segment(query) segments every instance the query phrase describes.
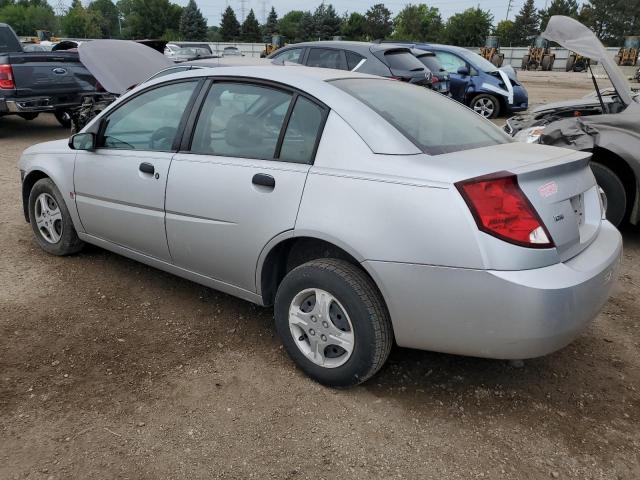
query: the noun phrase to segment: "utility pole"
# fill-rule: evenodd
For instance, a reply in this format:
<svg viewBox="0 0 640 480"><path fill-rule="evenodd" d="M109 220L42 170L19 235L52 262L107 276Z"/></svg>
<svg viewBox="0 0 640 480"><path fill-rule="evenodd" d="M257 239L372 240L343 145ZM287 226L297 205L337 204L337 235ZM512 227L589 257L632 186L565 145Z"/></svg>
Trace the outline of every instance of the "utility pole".
<svg viewBox="0 0 640 480"><path fill-rule="evenodd" d="M262 0L261 2L262 10L262 23L263 25L266 24L267 15L266 10L266 0Z"/></svg>
<svg viewBox="0 0 640 480"><path fill-rule="evenodd" d="M246 10L246 1L248 0L240 0L241 19L241 25L244 23Z"/></svg>
<svg viewBox="0 0 640 480"><path fill-rule="evenodd" d="M508 0L508 3L506 16L505 20L509 20L508 19L512 4L512 0Z"/></svg>

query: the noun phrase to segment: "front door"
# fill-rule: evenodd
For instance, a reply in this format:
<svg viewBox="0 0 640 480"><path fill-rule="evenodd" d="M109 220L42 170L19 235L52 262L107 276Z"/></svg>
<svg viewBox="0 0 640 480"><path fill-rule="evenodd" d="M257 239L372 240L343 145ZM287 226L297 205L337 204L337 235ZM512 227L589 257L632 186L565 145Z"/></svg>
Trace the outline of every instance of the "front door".
<svg viewBox="0 0 640 480"><path fill-rule="evenodd" d="M144 92L132 98L108 114L104 119L97 140L98 147L93 151L79 151L76 160L74 176L76 204L83 227L88 234L165 261L170 261L164 223L165 189L175 141L181 119L197 84L196 80L163 85Z"/></svg>
<svg viewBox="0 0 640 480"><path fill-rule="evenodd" d="M448 71L450 75L450 92L452 97L459 102L466 104L466 95L471 79L471 68L464 59L452 53L441 51L435 51L436 55L444 69ZM469 71L469 75L462 75L457 72L460 67L466 67Z"/></svg>
<svg viewBox="0 0 640 480"><path fill-rule="evenodd" d="M326 111L311 100L271 86L244 82L220 81L211 86L194 129L193 139L189 150L174 157L167 186L166 201L166 229L171 254L176 265L251 292L256 292L255 275L258 258L265 245L278 234L294 228L296 218L308 171L313 160L317 140Z"/></svg>

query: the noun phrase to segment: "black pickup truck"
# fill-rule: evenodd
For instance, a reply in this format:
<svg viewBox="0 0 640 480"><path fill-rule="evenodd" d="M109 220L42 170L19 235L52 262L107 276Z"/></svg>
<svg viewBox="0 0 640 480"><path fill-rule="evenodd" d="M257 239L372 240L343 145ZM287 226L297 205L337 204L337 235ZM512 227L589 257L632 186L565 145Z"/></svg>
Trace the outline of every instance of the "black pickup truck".
<svg viewBox="0 0 640 480"><path fill-rule="evenodd" d="M62 126L69 127L71 123L70 111L82 104L83 97L96 92L96 81L80 61L77 52L71 51L37 52L24 52L21 43L10 25L0 23L0 116L9 115L18 115L28 120L34 119L42 112L53 113Z"/></svg>

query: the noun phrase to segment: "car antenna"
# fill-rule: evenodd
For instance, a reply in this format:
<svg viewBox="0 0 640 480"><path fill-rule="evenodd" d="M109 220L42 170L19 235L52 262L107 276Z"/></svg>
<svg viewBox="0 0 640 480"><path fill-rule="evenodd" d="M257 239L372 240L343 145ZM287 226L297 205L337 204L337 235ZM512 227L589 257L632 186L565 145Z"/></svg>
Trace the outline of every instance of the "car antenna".
<svg viewBox="0 0 640 480"><path fill-rule="evenodd" d="M590 64L589 62L589 72L590 70L592 80L602 109L602 113L604 114L608 113L608 111L605 106L599 87L596 79Z"/></svg>

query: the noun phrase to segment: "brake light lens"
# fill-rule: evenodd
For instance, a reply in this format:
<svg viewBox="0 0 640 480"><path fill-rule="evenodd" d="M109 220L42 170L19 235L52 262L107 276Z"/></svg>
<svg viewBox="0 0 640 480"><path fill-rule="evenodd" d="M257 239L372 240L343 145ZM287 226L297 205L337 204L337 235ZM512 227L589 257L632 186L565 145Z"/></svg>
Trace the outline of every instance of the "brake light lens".
<svg viewBox="0 0 640 480"><path fill-rule="evenodd" d="M435 84L439 83L440 79L437 76L433 75L431 79L431 83L434 84Z"/></svg>
<svg viewBox="0 0 640 480"><path fill-rule="evenodd" d="M507 172L500 173L476 178L456 183L456 187L464 199L472 213L479 229L488 234L513 244L531 248L550 248L554 246L553 240L536 211L520 188L516 176Z"/></svg>
<svg viewBox="0 0 640 480"><path fill-rule="evenodd" d="M0 89L14 89L15 87L12 68L10 64L2 64L0 67Z"/></svg>

